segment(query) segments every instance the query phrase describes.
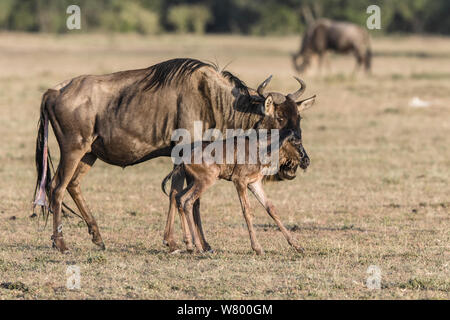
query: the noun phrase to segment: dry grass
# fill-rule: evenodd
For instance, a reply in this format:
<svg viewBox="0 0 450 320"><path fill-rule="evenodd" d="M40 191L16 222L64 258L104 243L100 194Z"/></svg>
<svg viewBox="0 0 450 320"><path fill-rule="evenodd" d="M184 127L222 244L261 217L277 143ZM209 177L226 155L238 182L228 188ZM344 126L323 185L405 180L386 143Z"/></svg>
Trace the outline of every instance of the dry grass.
<svg viewBox="0 0 450 320"><path fill-rule="evenodd" d="M289 247L270 219L254 200L256 230L266 255L259 258L252 253L235 191L231 183L219 183L206 194L201 205L207 237L216 253L203 255L169 255L161 241L168 201L159 189L160 181L170 168L170 159L157 159L125 170L98 162L83 183L86 198L98 222L107 247L106 252L98 251L91 242L85 225L77 218L64 219L64 231L72 254L63 256L50 248L51 226L45 228L42 220L30 218L30 203L35 180L34 161L34 144L40 98L46 88L82 73L101 73L148 66L168 58L186 56L219 61L221 66L233 62L228 68L252 86L274 73L272 88L286 92L296 88L289 53L297 49L299 38L248 38L231 36L189 37L164 36L157 37L85 35L64 37L0 33L0 133L2 146L0 156L0 298L51 299L83 298L212 299L249 298L288 299L449 298L450 114L450 38L375 38L374 77L349 77L354 61L348 57L332 57L332 72L322 77L313 73L303 76L308 84L307 94L318 94L318 105L307 113L303 122L304 142L313 163L306 173L301 173L294 181L267 185L266 190L277 206L283 219L306 249L305 257L298 255ZM382 271L382 290L368 290L365 285L368 265L378 265ZM77 264L81 270L81 291L71 291L66 288L66 266ZM433 103L429 108L410 108L407 103L414 95ZM52 137L51 146L57 156L55 141Z"/></svg>

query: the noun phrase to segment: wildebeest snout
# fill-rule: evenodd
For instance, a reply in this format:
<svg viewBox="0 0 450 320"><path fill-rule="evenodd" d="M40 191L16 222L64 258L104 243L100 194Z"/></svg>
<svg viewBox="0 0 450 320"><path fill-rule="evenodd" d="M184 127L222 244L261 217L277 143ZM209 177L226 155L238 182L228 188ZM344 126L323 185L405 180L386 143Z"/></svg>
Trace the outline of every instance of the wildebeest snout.
<svg viewBox="0 0 450 320"><path fill-rule="evenodd" d="M297 132L293 130L289 130L287 136L287 140L294 146L298 148L300 145L301 147L301 137L298 132Z"/></svg>
<svg viewBox="0 0 450 320"><path fill-rule="evenodd" d="M301 144L298 149L298 150L300 154L300 166L302 169L306 169L309 166L310 162L309 156L307 155L306 151Z"/></svg>

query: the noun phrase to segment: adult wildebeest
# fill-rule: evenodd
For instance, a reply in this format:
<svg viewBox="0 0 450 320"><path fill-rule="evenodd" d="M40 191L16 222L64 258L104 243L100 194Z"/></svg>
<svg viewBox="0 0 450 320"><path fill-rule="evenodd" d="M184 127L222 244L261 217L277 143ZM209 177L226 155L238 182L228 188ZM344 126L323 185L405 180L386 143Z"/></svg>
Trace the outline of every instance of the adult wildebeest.
<svg viewBox="0 0 450 320"><path fill-rule="evenodd" d="M110 164L124 167L136 164L159 156L170 156L174 143L171 139L172 132L181 127L193 132L194 120L202 120L204 129L216 128L222 131L228 128L252 129L264 116L262 112L265 99L248 87L240 80L227 71L220 72L212 65L194 59L173 59L144 69L125 71L101 76L89 75L77 77L48 90L43 96L41 105L38 135L36 145L37 191L35 204L45 206L48 202L49 209L53 214L53 246L63 253L68 250L63 238L61 216L63 194L67 188L87 225L93 242L104 249L104 245L96 222L89 210L81 193L80 182L98 158ZM52 125L60 150L60 162L52 180L47 149L48 120ZM173 210L169 210L165 233L165 239L171 248L176 246L173 237ZM171 194L175 195L182 189L185 177L181 175L173 175ZM198 200L193 210L205 250L210 248L202 234ZM292 165L281 167L280 178L295 176ZM285 96L273 92L274 105L281 105L285 100ZM305 90L301 88L290 96L293 101ZM285 127L297 125L286 121ZM269 78L260 87L266 87Z"/></svg>
<svg viewBox="0 0 450 320"><path fill-rule="evenodd" d="M366 72L370 72L371 64L371 52L369 35L366 30L356 25L351 23L334 21L326 19L319 19L308 26L306 31L302 39L300 51L292 56L295 69L299 72L303 72L311 64L311 60L313 56L317 55L319 60L319 67L322 68L322 63L327 51L334 51L338 53L352 53L356 59L356 63L355 71L362 65L364 65Z"/></svg>
<svg viewBox="0 0 450 320"><path fill-rule="evenodd" d="M210 186L220 179L232 181L235 185L241 204L244 217L246 221L253 250L258 254L262 255L263 251L255 236L247 193L247 188L251 190L278 226L290 245L302 253L302 248L296 244L276 213L273 205L266 197L261 183L266 176L264 170L273 164L268 162L264 163L258 155L263 145L260 140L260 134L255 134L257 139L253 140L247 136L232 137L227 140L221 140L210 143L205 142L192 150L194 151L188 159L175 167L171 173L165 177L162 183L162 189L166 195L165 185L174 172L182 170L193 181L175 197L171 199L171 206L177 205L181 217L186 215L190 231L187 244L188 251L192 251L191 234L197 250L204 250L193 221L193 205ZM275 154L284 163L298 156L299 164L302 169L306 169L309 164L309 158L302 145L301 132L298 125L298 131L286 130L281 130L278 142L271 139L268 145L269 154ZM314 102L315 97L303 101L297 104L288 96L282 107L293 110L288 121L297 121L299 111L310 107ZM280 125L276 118L281 117L275 109L270 96L266 99L265 112L267 116L263 121L262 127L279 127ZM215 160L209 159L207 155L198 157L198 154L204 154L213 143ZM289 155L290 150L299 150L293 156ZM200 163L195 163L195 157L204 160ZM239 149L240 139L244 146ZM255 145L253 150L251 144ZM239 161L241 155L243 159Z"/></svg>

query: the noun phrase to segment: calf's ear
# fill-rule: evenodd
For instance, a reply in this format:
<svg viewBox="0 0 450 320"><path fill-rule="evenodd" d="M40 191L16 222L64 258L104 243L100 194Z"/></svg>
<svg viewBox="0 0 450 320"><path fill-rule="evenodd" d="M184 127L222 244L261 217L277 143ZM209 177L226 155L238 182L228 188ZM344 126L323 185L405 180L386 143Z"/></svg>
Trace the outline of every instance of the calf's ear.
<svg viewBox="0 0 450 320"><path fill-rule="evenodd" d="M266 98L264 102L264 114L268 116L274 116L274 112L275 108L273 98L271 94L269 94Z"/></svg>
<svg viewBox="0 0 450 320"><path fill-rule="evenodd" d="M313 106L313 105L315 101L316 96L315 95L311 97L301 101L297 102L296 102L298 110L298 112L301 112Z"/></svg>

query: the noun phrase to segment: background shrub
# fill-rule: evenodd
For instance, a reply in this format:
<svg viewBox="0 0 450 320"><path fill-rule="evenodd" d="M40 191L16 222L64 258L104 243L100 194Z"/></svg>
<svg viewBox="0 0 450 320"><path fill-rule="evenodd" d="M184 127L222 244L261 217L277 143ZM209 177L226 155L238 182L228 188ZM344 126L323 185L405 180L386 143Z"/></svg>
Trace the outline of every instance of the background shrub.
<svg viewBox="0 0 450 320"><path fill-rule="evenodd" d="M297 34L305 28L306 23L303 8L308 8L314 16L349 21L364 26L368 15L365 11L369 5L375 4L381 7L382 32L431 33L450 34L450 1L444 0L276 0L94 0L0 0L0 29L37 32L68 32L66 25L66 8L72 4L80 5L82 17L82 32L100 31L123 32L136 32L147 34L175 31L181 33L194 32L200 34L207 32L253 34L261 35L272 34Z"/></svg>
<svg viewBox="0 0 450 320"><path fill-rule="evenodd" d="M212 15L210 11L206 6L198 5L177 5L170 8L168 12L168 22L173 25L177 32L182 33L193 32L197 34L203 34L205 31L207 23L212 22Z"/></svg>

